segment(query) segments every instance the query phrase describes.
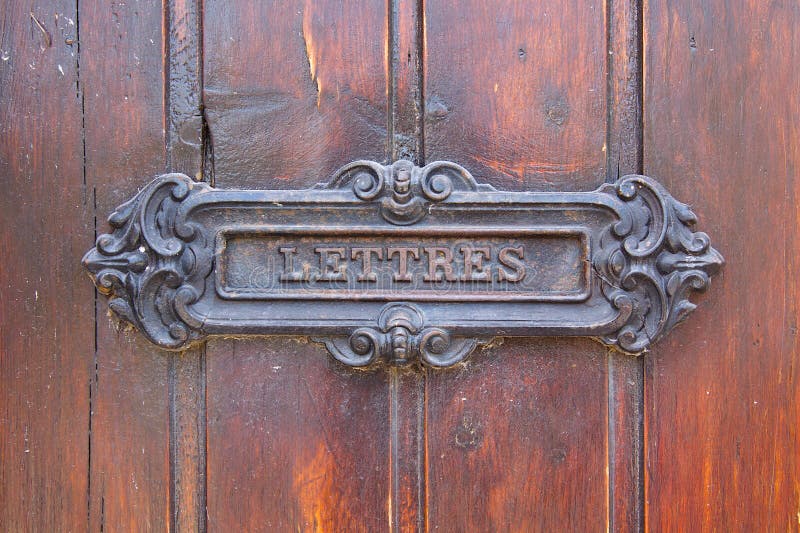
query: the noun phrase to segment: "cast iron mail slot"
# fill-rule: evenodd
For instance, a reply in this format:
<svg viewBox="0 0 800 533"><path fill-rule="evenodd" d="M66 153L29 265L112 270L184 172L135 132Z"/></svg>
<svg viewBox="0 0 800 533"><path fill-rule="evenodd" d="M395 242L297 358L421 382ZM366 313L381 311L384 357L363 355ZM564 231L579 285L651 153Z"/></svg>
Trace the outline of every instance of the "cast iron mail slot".
<svg viewBox="0 0 800 533"><path fill-rule="evenodd" d="M110 308L159 346L177 351L209 335L275 334L308 335L325 345L337 360L356 367L382 360L401 365L417 359L433 367L449 366L463 360L477 345L495 336L588 335L629 354L639 354L694 309L689 293L705 290L724 261L704 233L694 232L695 214L649 177L631 175L591 192L504 192L476 182L467 170L451 162L436 162L420 168L405 160L388 165L359 160L340 169L330 182L305 191L218 190L177 173L160 176L108 218L114 233L101 235L83 260L101 292L110 296Z"/></svg>

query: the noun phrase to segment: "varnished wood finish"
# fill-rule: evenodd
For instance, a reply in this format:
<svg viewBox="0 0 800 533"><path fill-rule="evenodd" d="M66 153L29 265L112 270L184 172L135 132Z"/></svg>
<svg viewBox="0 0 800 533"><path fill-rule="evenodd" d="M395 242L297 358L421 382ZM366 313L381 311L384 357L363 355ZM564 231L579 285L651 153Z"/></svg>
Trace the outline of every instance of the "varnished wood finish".
<svg viewBox="0 0 800 533"><path fill-rule="evenodd" d="M692 0L520 1L391 0L227 2L219 0L4 2L0 17L0 381L0 531L204 530L207 483L208 530L386 530L796 531L800 506L800 393L797 344L800 193L798 186L798 72L800 12L791 2ZM729 263L693 316L641 360L615 355L588 339L504 339L478 351L469 362L449 370L351 370L331 360L322 347L300 338L219 339L183 358L154 349L138 335L118 330L82 272L79 260L110 211L167 168L225 187L298 189L311 186L345 162L361 158L386 161L399 157L462 162L478 179L508 190L588 190L631 171L652 174L691 205Z"/></svg>
<svg viewBox="0 0 800 533"><path fill-rule="evenodd" d="M0 14L0 194L0 374L0 531L78 531L86 529L86 498L88 479L89 382L94 370L91 361L94 348L94 297L76 260L80 248L93 241L93 197L83 182L80 92L78 88L77 16L73 2L52 1L44 2L5 2Z"/></svg>
<svg viewBox="0 0 800 533"><path fill-rule="evenodd" d="M282 338L265 338L253 341L211 341L208 345L208 529L278 530L287 529L333 530L347 524L358 530L383 530L389 515L389 388L386 374L341 370L320 345ZM213 0L205 3L205 103L213 145L215 185L222 187L301 188L312 185L347 161L361 157L382 159L387 149L387 5L379 0L348 3L291 1L235 4Z"/></svg>
<svg viewBox="0 0 800 533"><path fill-rule="evenodd" d="M95 197L98 226L104 214L109 212L142 186L142 177L162 172L165 164L164 111L162 41L163 12L161 2L150 1L134 3L80 2L80 74L85 106L86 182ZM89 530L166 529L169 515L169 445L168 358L134 334L120 331L108 317L106 304L98 301L96 321L98 331L92 385L91 467L89 501Z"/></svg>
<svg viewBox="0 0 800 533"><path fill-rule="evenodd" d="M327 531L347 527L357 531L385 530L388 516L389 400L386 373L345 370L315 345L285 337L269 337L240 341L208 341L208 522L210 530L274 531L295 530Z"/></svg>
<svg viewBox="0 0 800 533"><path fill-rule="evenodd" d="M798 69L800 13L793 2L650 0L645 13L645 171L671 177L667 186L677 194L691 194L698 215L712 222L707 231L721 235L720 250L732 258L695 320L678 328L677 335L658 345L646 361L645 407L647 476L646 484L647 522L649 530L797 531L800 506L800 434L797 430L800 383L798 379L797 315L798 199L800 76Z"/></svg>
<svg viewBox="0 0 800 533"><path fill-rule="evenodd" d="M425 147L427 159L450 157L468 166L482 180L504 189L543 190L591 189L604 181L606 114L606 37L602 3L522 2L459 2L425 1ZM607 418L605 349L590 341L514 340L497 345L461 372L429 375L427 390L428 527L450 530L528 529L532 528L601 529L607 520L606 474ZM556 372L551 364L571 374L551 381ZM593 437L579 445L582 435ZM468 509L458 503L471 502Z"/></svg>
<svg viewBox="0 0 800 533"><path fill-rule="evenodd" d="M285 0L234 3L210 0L204 5L205 63L204 99L213 147L215 175L219 186L249 188L297 189L312 186L346 162L361 158L381 160L387 151L387 7L384 1L365 0L343 3Z"/></svg>
<svg viewBox="0 0 800 533"><path fill-rule="evenodd" d="M526 341L519 339L507 339L475 355L462 369L428 375L427 400L428 530L459 531L556 531L598 531L606 529L606 406L605 353L589 340Z"/></svg>
<svg viewBox="0 0 800 533"><path fill-rule="evenodd" d="M206 134L202 106L202 2L198 0L175 0L166 3L165 18L166 78L166 104L167 140L166 145L167 169L172 172L181 172L199 181L209 182L211 178L210 168L204 175ZM170 510L171 529L175 531L206 531L206 377L205 346L201 345L170 359L169 377L170 431Z"/></svg>
<svg viewBox="0 0 800 533"><path fill-rule="evenodd" d="M606 148L607 155L606 180L612 182L625 174L642 174L643 141L642 119L643 111L642 92L643 77L641 46L642 7L638 0L609 0L606 5L608 36L607 73L608 78ZM627 357L609 350L608 357L608 494L608 522L610 531L641 531L644 526L643 459L643 359Z"/></svg>
<svg viewBox="0 0 800 533"><path fill-rule="evenodd" d="M570 1L523 2L504 0L498 2L438 0L425 3L425 150L427 160L446 159L458 161L480 178L492 176L491 183L499 188L513 190L589 190L602 182L605 164L606 98L606 37L603 2L597 1L582 2Z"/></svg>

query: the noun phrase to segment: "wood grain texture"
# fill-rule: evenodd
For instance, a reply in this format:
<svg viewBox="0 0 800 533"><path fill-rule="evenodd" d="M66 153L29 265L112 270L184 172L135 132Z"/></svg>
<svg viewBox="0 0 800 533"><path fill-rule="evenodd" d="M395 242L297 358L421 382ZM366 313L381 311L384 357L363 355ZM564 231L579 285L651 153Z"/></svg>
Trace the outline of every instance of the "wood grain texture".
<svg viewBox="0 0 800 533"><path fill-rule="evenodd" d="M445 159L459 162L481 180L491 175L495 187L511 190L574 190L591 189L602 182L605 173L606 91L606 37L602 1L530 2L503 0L495 2L438 0L425 3L425 91L426 104L425 147L427 160Z"/></svg>
<svg viewBox="0 0 800 533"><path fill-rule="evenodd" d="M387 7L384 1L362 0L340 3L291 0L232 4L218 0L209 0L205 6L205 83L204 98L214 152L215 171L218 183L236 187L281 189L308 187L325 180L340 166L355 159L383 160L387 151Z"/></svg>
<svg viewBox="0 0 800 533"><path fill-rule="evenodd" d="M284 336L240 341L213 340L208 342L208 510L209 530L268 531L302 530L317 531L383 531L388 521L388 458L389 412L386 373L355 371L343 368L316 345Z"/></svg>
<svg viewBox="0 0 800 533"><path fill-rule="evenodd" d="M457 2L429 1L425 3L425 150L427 160L450 159L465 165L481 181L510 190L590 190L604 181L606 173L607 83L607 39L602 2ZM605 530L608 518L607 441L607 370L605 349L589 340L511 339L474 358L464 371L430 374L427 386L428 528L449 531L516 530Z"/></svg>
<svg viewBox="0 0 800 533"><path fill-rule="evenodd" d="M346 527L356 530L385 530L389 519L389 374L343 370L320 345L276 337L242 341L216 341L208 343L208 524L210 530L334 530ZM278 1L246 4L208 0L204 6L205 104L214 156L214 176L218 187L303 188L325 180L336 168L349 161L365 157L382 160L387 152L388 89L387 6L383 1L321 2Z"/></svg>
<svg viewBox="0 0 800 533"><path fill-rule="evenodd" d="M388 18L390 44L389 70L391 105L389 124L390 160L395 161L401 159L408 159L419 165L424 163L424 102L422 81L423 61L423 17L422 0L390 0Z"/></svg>
<svg viewBox="0 0 800 533"><path fill-rule="evenodd" d="M548 340L535 342L518 339L508 339L475 355L463 368L429 375L427 392L428 488L428 526L430 530L455 531L601 531L606 529L606 408L605 353L588 340Z"/></svg>
<svg viewBox="0 0 800 533"><path fill-rule="evenodd" d="M720 278L694 315L648 355L646 367L647 523L651 530L796 531L800 523L800 485L798 416L797 277L798 192L800 81L797 66L800 55L800 13L795 2L650 0L645 15L645 172L660 178L674 195L689 201L729 262Z"/></svg>
<svg viewBox="0 0 800 533"><path fill-rule="evenodd" d="M426 501L425 491L427 478L425 448L425 388L428 370L423 368L403 369L393 368L388 370L390 390L389 436L390 440L390 513L388 525L390 531L425 531Z"/></svg>
<svg viewBox="0 0 800 533"><path fill-rule="evenodd" d="M167 171L183 173L200 181L211 181L210 172L204 173L206 139L202 106L202 0L173 0L166 2L166 29L165 42L167 62L164 66L166 78ZM205 396L206 378L205 345L169 357L170 449L170 509L171 531L206 531L206 425Z"/></svg>
<svg viewBox="0 0 800 533"><path fill-rule="evenodd" d="M151 0L133 3L115 3L82 1L80 5L81 82L85 99L86 185L95 192L98 231L107 231L106 216L144 185L150 177L162 172L165 165L163 56L162 28L163 14L161 3ZM107 315L107 300L99 299L97 309L97 347L92 391L90 499L90 530L163 530L169 526L169 433L168 358L164 352L153 347L137 333L120 331Z"/></svg>
<svg viewBox="0 0 800 533"><path fill-rule="evenodd" d="M410 368L388 368L390 392L389 432L390 450L390 493L388 530L393 531L423 531L425 527L426 484L425 455L425 386L427 378L427 369L418 364ZM423 16L421 0L390 0L388 12L389 94L388 140L390 160L408 159L420 165L424 164L424 129L423 62Z"/></svg>
<svg viewBox="0 0 800 533"><path fill-rule="evenodd" d="M50 0L46 2L5 2L0 12L0 139L0 248L4 257L0 264L0 531L81 531L86 529L89 408L89 382L94 341L94 293L80 266L81 253L91 244L93 231L92 199L83 182L80 93L77 89L78 72L75 3Z"/></svg>
<svg viewBox="0 0 800 533"><path fill-rule="evenodd" d="M172 531L206 531L207 517L206 504L206 372L205 345L170 357L170 449L171 481L170 511L171 527Z"/></svg>
<svg viewBox="0 0 800 533"><path fill-rule="evenodd" d="M643 151L642 65L641 34L642 20L641 3L637 0L608 0L606 6L608 39L607 150L606 181L613 182L627 174L641 174ZM609 351L608 358L609 434L608 457L609 479L609 531L642 531L644 527L643 460L644 437L643 424L643 359Z"/></svg>

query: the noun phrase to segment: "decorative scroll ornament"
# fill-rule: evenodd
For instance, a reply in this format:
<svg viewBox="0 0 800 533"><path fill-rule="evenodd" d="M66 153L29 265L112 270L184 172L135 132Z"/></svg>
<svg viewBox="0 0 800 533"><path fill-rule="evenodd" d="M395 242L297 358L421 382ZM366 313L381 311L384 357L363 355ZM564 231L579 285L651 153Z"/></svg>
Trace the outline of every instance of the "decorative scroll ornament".
<svg viewBox="0 0 800 533"><path fill-rule="evenodd" d="M101 235L97 240L96 247L85 255L82 262L92 276L99 291L110 297L109 307L118 316L144 333L151 342L168 349L180 348L200 338L202 323L191 316L187 309L204 290L205 280L213 266L213 250L205 233L195 224L176 221L176 213L179 205L191 195L209 191L208 185L195 182L181 174L166 174L152 182L135 197L118 208L108 219L115 232Z"/></svg>
<svg viewBox="0 0 800 533"><path fill-rule="evenodd" d="M387 305L381 312L377 321L377 327L362 327L357 329L348 337L338 337L314 339L324 343L334 358L350 366L361 367L383 360L391 364L402 366L411 363L416 359L429 366L436 367L448 367L460 362L470 354L478 343L475 339L452 339L448 331L435 327L423 327L424 319L422 313L415 305L401 303Z"/></svg>
<svg viewBox="0 0 800 533"><path fill-rule="evenodd" d="M604 343L616 346L627 352L639 354L688 315L696 306L688 300L692 291L704 291L710 286L710 277L719 271L724 262L722 255L711 247L708 235L691 229L698 219L688 206L676 200L660 185L652 179L638 175L628 175L601 190L610 194L615 194L625 202L624 209L620 210L621 220L603 233L600 239L601 247L594 264L600 280L603 293L615 306L630 316L626 324L613 334L600 337Z"/></svg>
<svg viewBox="0 0 800 533"><path fill-rule="evenodd" d="M318 186L322 188L338 188L349 182L354 193L359 199L366 201L378 200L381 206L380 213L385 220L396 225L410 225L420 221L426 215L429 204L445 201L454 190L483 191L495 191L491 185L478 184L467 170L454 163L443 161L435 162L421 168L406 160L400 160L391 165L384 165L370 161L357 161L340 168L331 182Z"/></svg>
<svg viewBox="0 0 800 533"><path fill-rule="evenodd" d="M626 176L593 192L503 192L478 183L463 167L446 161L418 167L405 160L389 165L359 160L341 168L327 184L303 191L244 191L215 189L177 173L158 177L108 217L113 233L101 235L82 261L101 292L109 297L109 308L160 347L178 351L210 335L275 334L308 335L328 348L334 358L349 366L420 363L443 368L464 360L477 345L495 336L586 335L626 353L640 354L695 309L689 298L694 291L705 291L724 258L710 246L707 234L693 231L696 216L655 181L644 176Z"/></svg>

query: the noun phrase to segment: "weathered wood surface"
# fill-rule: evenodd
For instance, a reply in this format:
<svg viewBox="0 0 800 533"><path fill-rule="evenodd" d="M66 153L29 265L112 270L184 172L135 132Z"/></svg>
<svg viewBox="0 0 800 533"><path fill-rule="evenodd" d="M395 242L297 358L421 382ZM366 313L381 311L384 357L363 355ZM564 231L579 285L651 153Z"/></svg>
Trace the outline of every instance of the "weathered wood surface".
<svg viewBox="0 0 800 533"><path fill-rule="evenodd" d="M214 170L218 186L246 188L299 189L313 186L346 162L359 158L382 160L387 150L387 100L386 5L384 1L362 0L344 3L289 0L233 3L211 0L205 4L204 18L205 64L204 99L214 153Z"/></svg>
<svg viewBox="0 0 800 533"><path fill-rule="evenodd" d="M468 167L480 180L508 190L590 190L605 180L606 82L606 38L602 3L524 2L502 1L489 4L478 0L466 2L425 1L425 150L428 160L448 157ZM509 340L477 355L463 372L430 374L427 386L428 527L446 530L539 529L600 530L607 521L606 471L607 417L605 349L590 341L556 341L546 340Z"/></svg>
<svg viewBox="0 0 800 533"><path fill-rule="evenodd" d="M797 328L798 204L798 11L791 3L673 0L586 2L442 2L386 1L233 3L205 0L202 36L197 2L123 2L35 3L5 2L0 43L0 244L5 258L0 271L0 530L121 530L203 530L206 480L209 529L520 530L662 530L792 530L798 528L800 451ZM336 364L320 346L287 337L212 341L207 348L207 387L202 353L174 362L136 335L117 331L80 268L80 258L111 211L156 174L170 167L227 187L300 188L312 185L352 158L459 161L483 181L511 190L587 190L624 173L644 171L663 180L675 197L688 200L730 264L693 317L640 361L612 355L588 339L507 340L489 346L466 365L446 372L353 371ZM202 94L210 130L204 139L198 100ZM644 72L644 119L639 115Z"/></svg>
<svg viewBox="0 0 800 533"><path fill-rule="evenodd" d="M608 77L606 147L606 180L612 182L621 176L642 173L643 142L642 135L643 101L642 97L643 69L641 47L642 2L635 0L609 0L606 5L608 41L607 72ZM610 531L640 531L644 528L643 389L643 358L632 358L613 352L608 356L608 498L608 527Z"/></svg>
<svg viewBox="0 0 800 533"><path fill-rule="evenodd" d="M202 109L202 0L170 0L165 3L165 60L164 70L167 81L165 85L166 159L167 171L185 174L198 181L212 182L211 168L205 173L207 136ZM206 378L205 345L201 345L169 359L170 453L170 529L176 531L206 531Z"/></svg>
<svg viewBox="0 0 800 533"><path fill-rule="evenodd" d="M647 524L650 530L796 531L800 523L800 452L797 326L799 297L797 281L800 222L797 172L800 164L800 131L797 124L800 105L800 37L800 11L794 2L652 0L645 11L645 171L664 177L670 190L689 199L711 234L720 236L719 249L731 259L694 318L679 328L647 357L645 399L647 478Z"/></svg>
<svg viewBox="0 0 800 533"><path fill-rule="evenodd" d="M606 529L606 409L605 352L590 341L565 339L540 342L508 339L477 354L460 370L429 374L427 392L428 492L428 528L446 531L550 531L557 530L598 531Z"/></svg>
<svg viewBox="0 0 800 533"><path fill-rule="evenodd" d="M162 7L160 2L149 0L135 3L80 2L80 72L85 108L85 158L87 187L95 196L97 228L102 231L107 227L106 216L142 186L143 178L162 172L165 167L164 88L162 48ZM97 345L93 360L89 510L89 530L166 529L169 517L169 484L170 480L168 368L169 359L134 333L121 332L109 318L106 301L97 300ZM80 262L77 252L73 261Z"/></svg>
<svg viewBox="0 0 800 533"><path fill-rule="evenodd" d="M450 1L425 2L425 150L427 160L445 159L457 161L481 179L485 176L498 188L509 190L590 190L603 181L605 164L606 100L606 38L603 3L599 1L580 2Z"/></svg>
<svg viewBox="0 0 800 533"><path fill-rule="evenodd" d="M331 361L323 346L302 341L276 337L242 341L209 341L207 351L208 373L208 528L270 531L290 529L333 530L347 525L357 530L385 530L389 513L389 390L387 374L346 371ZM387 149L386 3L369 0L350 3L293 1L233 4L214 0L205 3L205 103L213 149L215 182L218 187L303 188L315 184L346 161L366 157L382 160Z"/></svg>
<svg viewBox="0 0 800 533"><path fill-rule="evenodd" d="M8 2L0 10L0 248L3 256L0 262L0 531L79 531L85 529L88 460L89 388L94 347L94 295L79 265L81 249L93 241L93 197L83 182L81 119L81 94L78 88L77 19L74 2Z"/></svg>

